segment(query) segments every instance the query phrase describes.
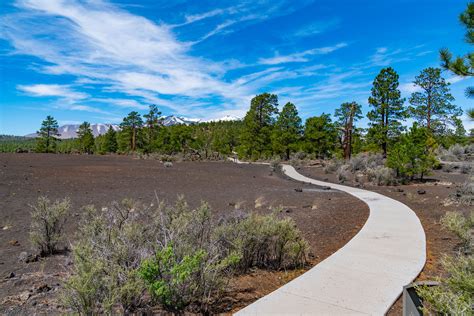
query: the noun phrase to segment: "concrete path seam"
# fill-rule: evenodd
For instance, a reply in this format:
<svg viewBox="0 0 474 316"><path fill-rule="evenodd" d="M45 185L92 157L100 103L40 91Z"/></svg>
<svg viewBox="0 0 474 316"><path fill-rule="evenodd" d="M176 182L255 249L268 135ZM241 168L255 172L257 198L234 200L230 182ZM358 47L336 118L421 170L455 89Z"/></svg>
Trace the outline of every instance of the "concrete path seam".
<svg viewBox="0 0 474 316"><path fill-rule="evenodd" d="M366 203L370 211L368 219L362 228L346 245L302 275L239 311L235 315L384 315L400 295L404 286L413 281L423 269L426 259L426 244L425 233L418 217L409 207L402 203L378 193L352 187L315 180L301 175L291 165L282 165L282 172L292 179L321 186L327 186L350 194Z"/></svg>

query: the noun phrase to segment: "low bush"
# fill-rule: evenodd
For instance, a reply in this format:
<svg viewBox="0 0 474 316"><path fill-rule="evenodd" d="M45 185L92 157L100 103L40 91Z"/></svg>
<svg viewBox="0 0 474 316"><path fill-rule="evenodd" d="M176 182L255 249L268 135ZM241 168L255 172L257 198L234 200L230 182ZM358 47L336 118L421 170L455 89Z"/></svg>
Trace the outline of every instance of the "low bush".
<svg viewBox="0 0 474 316"><path fill-rule="evenodd" d="M373 183L373 184L381 186L382 185L394 185L398 184L398 179L397 179L395 171L393 169L386 167L375 167L377 168L373 168L367 169L367 177L368 181Z"/></svg>
<svg viewBox="0 0 474 316"><path fill-rule="evenodd" d="M464 183L457 189L455 196L455 200L459 202L461 204L469 206L474 205L474 183L472 180Z"/></svg>
<svg viewBox="0 0 474 316"><path fill-rule="evenodd" d="M139 307L158 301L168 311L179 313L185 309L202 313L210 313L212 304L219 298L231 274L256 267L281 269L300 265L306 262L307 243L302 239L292 220L279 218L274 214L264 216L255 214L245 215L236 213L218 221L213 221L210 208L206 203L195 209L190 208L182 197L172 206L167 206L163 203L147 206L127 200L99 210L91 206L85 209L85 215L80 224L78 240L73 247L74 263L73 273L67 283L64 298L65 305L81 314L114 313L132 313ZM147 290L153 301L148 300Z"/></svg>
<svg viewBox="0 0 474 316"><path fill-rule="evenodd" d="M463 157L465 153L465 149L462 145L458 144L455 144L449 148L448 151L448 155L456 157L457 160L463 160Z"/></svg>
<svg viewBox="0 0 474 316"><path fill-rule="evenodd" d="M236 217L228 219L224 225L218 229L219 240L222 246L230 253L235 253L239 255L240 259L238 265L240 270L245 271L253 267L277 269L299 267L305 264L307 259L308 244L301 236L300 232L296 227L294 222L291 218L279 219L275 212L268 215L251 214L246 217Z"/></svg>
<svg viewBox="0 0 474 316"><path fill-rule="evenodd" d="M92 206L85 207L77 236L77 242L73 246L73 273L66 283L64 297L64 304L79 313L87 315L105 313L111 314L131 312L142 303L145 287L137 272L141 262L146 257L152 255L155 245L153 241L156 236L147 207L139 205L131 200L124 200L120 203L113 203L109 206L99 210Z"/></svg>
<svg viewBox="0 0 474 316"><path fill-rule="evenodd" d="M451 173L455 171L455 165L447 163L446 163L442 165L442 171L446 172L447 173Z"/></svg>
<svg viewBox="0 0 474 316"><path fill-rule="evenodd" d="M474 286L474 256L465 256L459 255L455 257L445 257L442 262L443 267L450 275L446 278L438 278L439 286L421 286L416 288L418 295L422 298L423 304L423 313L427 315L472 315Z"/></svg>
<svg viewBox="0 0 474 316"><path fill-rule="evenodd" d="M471 173L472 169L472 165L468 163L465 163L461 164L460 168L460 172L464 174L468 174Z"/></svg>
<svg viewBox="0 0 474 316"><path fill-rule="evenodd" d="M468 252L472 249L474 242L473 238L474 228L474 211L471 211L470 216L464 216L458 212L448 212L443 216L441 220L441 224L446 228L458 236L462 240L464 250Z"/></svg>
<svg viewBox="0 0 474 316"><path fill-rule="evenodd" d="M31 215L30 239L34 247L39 251L41 256L51 255L55 253L59 250L59 246L64 239L63 230L70 207L70 202L68 198L61 201L57 200L52 203L46 196L39 197L36 205L31 205L32 210Z"/></svg>
<svg viewBox="0 0 474 316"><path fill-rule="evenodd" d="M351 166L349 165L342 165L337 169L336 174L337 178L339 183L344 183L350 179L352 175L350 171L351 170Z"/></svg>
<svg viewBox="0 0 474 316"><path fill-rule="evenodd" d="M273 160L269 163L270 169L272 172L276 172L281 171L281 164L280 160Z"/></svg>
<svg viewBox="0 0 474 316"><path fill-rule="evenodd" d="M343 165L343 161L335 159L334 159L332 160L331 160L324 165L324 172L327 173L327 174L336 172L341 165Z"/></svg>

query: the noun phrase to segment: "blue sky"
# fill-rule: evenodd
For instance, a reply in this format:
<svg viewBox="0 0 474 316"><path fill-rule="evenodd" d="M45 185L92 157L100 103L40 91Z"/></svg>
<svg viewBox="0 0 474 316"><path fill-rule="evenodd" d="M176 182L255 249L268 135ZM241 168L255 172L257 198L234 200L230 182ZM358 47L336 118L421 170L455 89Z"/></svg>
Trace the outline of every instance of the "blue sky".
<svg viewBox="0 0 474 316"><path fill-rule="evenodd" d="M37 130L46 115L51 114L62 124L86 121L94 123L118 123L128 112L136 110L144 114L149 104L157 104L164 114L174 114L207 119L228 115L243 116L253 95L264 92L278 93L281 106L289 100L296 104L303 118L333 112L340 103L354 100L363 104L365 114L368 110L367 100L374 76L384 67L391 66L400 74L400 89L406 98L413 90L412 81L422 68L439 66L438 50L447 46L456 54L465 54L470 48L463 42L464 30L457 20L466 5L466 1L423 0L371 1L367 0L269 1L183 1L177 0L113 1L7 0L0 3L0 133L23 135ZM443 76L452 83L451 89L458 105L465 109L472 106L472 101L465 98L462 91L473 83L473 79L462 79L445 72ZM468 129L473 125L464 120Z"/></svg>

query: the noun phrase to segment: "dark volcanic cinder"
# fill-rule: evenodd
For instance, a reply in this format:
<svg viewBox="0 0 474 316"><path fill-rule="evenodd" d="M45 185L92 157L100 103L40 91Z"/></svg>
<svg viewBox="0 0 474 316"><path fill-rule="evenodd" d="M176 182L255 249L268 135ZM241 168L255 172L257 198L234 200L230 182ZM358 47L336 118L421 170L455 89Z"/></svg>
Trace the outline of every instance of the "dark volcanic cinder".
<svg viewBox="0 0 474 316"><path fill-rule="evenodd" d="M69 241L74 243L74 232L80 216L82 206L92 204L101 207L115 200L131 198L147 203L153 202L155 196L172 204L178 195L183 195L192 207L198 206L201 201L207 201L211 206L216 217L237 208L249 211L270 212L269 207L282 206L283 215L292 217L311 246L311 263L315 264L330 255L350 240L364 224L368 215L368 208L364 203L346 194L332 190L321 190L317 187L296 182L270 171L268 166L256 165L238 165L228 162L188 162L174 163L172 167L166 169L161 162L154 160L143 160L125 156L69 155L39 154L0 154L0 306L0 314L13 306L15 311L39 310L55 310L57 303L51 304L61 286L61 280L66 274L71 261L69 255L60 255L28 263L18 261L23 251L31 252L28 236L30 221L30 204L34 203L41 194L53 199L70 198L73 205L66 228ZM235 310L270 292L292 277L284 272L274 272L260 271L233 281L233 289L225 301L232 301L231 309Z"/></svg>

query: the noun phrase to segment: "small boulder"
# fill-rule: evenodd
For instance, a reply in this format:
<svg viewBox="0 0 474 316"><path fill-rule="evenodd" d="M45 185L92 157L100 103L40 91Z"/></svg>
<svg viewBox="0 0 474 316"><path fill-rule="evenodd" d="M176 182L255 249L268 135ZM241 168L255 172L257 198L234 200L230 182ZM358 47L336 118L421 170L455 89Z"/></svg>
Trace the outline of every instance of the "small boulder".
<svg viewBox="0 0 474 316"><path fill-rule="evenodd" d="M20 301L25 302L31 297L31 293L29 291L26 291L22 292L19 296Z"/></svg>
<svg viewBox="0 0 474 316"><path fill-rule="evenodd" d="M301 188L295 188L294 190L297 192L303 192L303 189Z"/></svg>
<svg viewBox="0 0 474 316"><path fill-rule="evenodd" d="M14 278L16 276L14 272L12 272L5 278L9 279L10 278Z"/></svg>
<svg viewBox="0 0 474 316"><path fill-rule="evenodd" d="M417 193L420 195L426 194L426 191L422 189L418 189L420 190L417 190Z"/></svg>

